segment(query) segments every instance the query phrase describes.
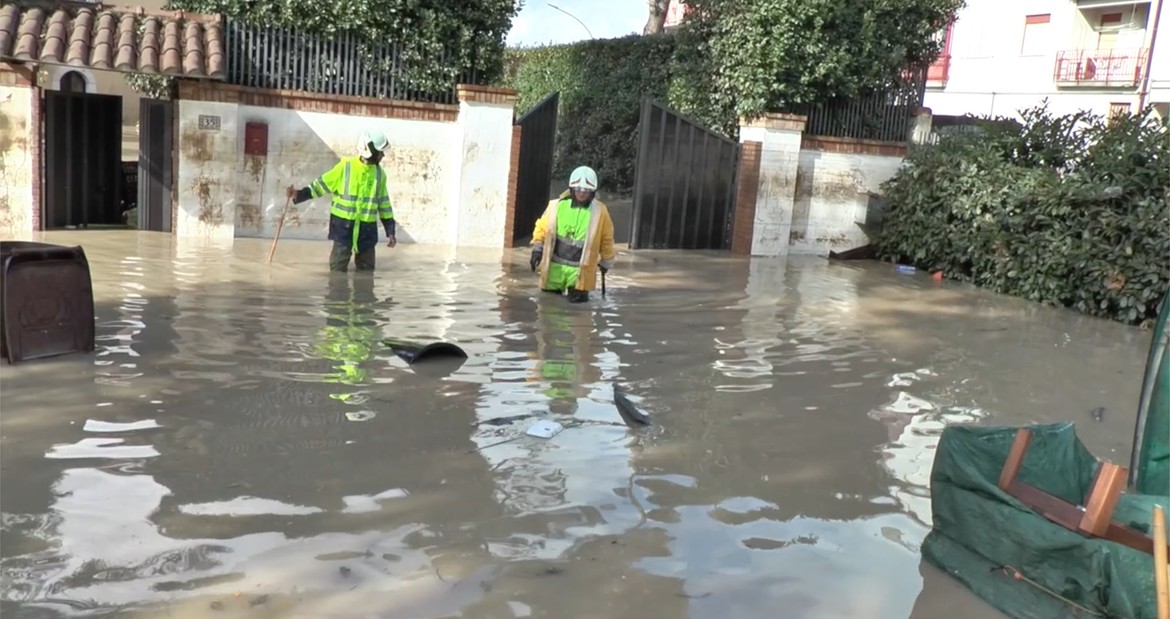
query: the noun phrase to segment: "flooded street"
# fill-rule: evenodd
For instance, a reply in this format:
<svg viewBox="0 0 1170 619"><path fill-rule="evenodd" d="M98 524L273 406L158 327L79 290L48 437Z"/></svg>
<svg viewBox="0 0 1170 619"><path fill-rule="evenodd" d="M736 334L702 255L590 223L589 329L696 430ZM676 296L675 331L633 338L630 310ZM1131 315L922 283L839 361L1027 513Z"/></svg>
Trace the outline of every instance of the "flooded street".
<svg viewBox="0 0 1170 619"><path fill-rule="evenodd" d="M325 242L282 241L273 264L265 264L269 241L237 239L233 246L200 246L159 233L118 232L49 233L46 242L84 246L91 264L97 312L97 354L4 365L0 408L2 616L408 618L475 617L755 619L782 608L785 619L989 618L1002 616L920 559L919 546L930 527L929 477L933 446L946 423L1017 424L1071 419L1093 454L1126 465L1150 333L873 264L831 264L822 258L741 259L725 253L623 252L608 279L608 297L580 307L538 292L526 253L417 246L379 247L376 275L329 276ZM470 355L458 369L409 366L378 341L383 338L457 343ZM615 379L656 422L649 428L625 428L612 402ZM567 426L551 440L523 435L542 416Z"/></svg>

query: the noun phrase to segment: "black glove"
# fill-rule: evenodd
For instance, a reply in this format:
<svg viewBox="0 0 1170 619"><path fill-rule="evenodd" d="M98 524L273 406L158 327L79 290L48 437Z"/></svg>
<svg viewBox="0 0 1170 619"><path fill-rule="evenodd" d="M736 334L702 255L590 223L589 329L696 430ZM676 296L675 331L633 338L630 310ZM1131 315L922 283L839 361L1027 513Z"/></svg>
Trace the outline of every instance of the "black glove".
<svg viewBox="0 0 1170 619"><path fill-rule="evenodd" d="M534 273L542 261L543 249L542 245L533 247L530 259L530 268Z"/></svg>

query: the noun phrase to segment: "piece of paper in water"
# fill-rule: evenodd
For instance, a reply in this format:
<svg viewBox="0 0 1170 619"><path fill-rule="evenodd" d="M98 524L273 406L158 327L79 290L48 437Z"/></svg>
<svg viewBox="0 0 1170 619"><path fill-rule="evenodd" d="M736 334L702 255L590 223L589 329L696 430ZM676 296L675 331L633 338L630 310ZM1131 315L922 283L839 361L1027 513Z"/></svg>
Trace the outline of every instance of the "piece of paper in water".
<svg viewBox="0 0 1170 619"><path fill-rule="evenodd" d="M563 430L563 426L555 421L547 420L540 420L531 425L526 432L528 435L540 438L551 438L557 435Z"/></svg>

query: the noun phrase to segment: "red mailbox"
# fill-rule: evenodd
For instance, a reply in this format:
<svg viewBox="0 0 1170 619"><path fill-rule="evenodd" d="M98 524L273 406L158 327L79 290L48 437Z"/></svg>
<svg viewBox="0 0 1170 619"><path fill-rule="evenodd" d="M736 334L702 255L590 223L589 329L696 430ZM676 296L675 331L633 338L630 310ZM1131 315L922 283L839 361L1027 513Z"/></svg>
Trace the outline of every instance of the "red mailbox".
<svg viewBox="0 0 1170 619"><path fill-rule="evenodd" d="M245 129L245 154L252 156L266 156L268 147L268 128L267 124L258 122L247 122Z"/></svg>

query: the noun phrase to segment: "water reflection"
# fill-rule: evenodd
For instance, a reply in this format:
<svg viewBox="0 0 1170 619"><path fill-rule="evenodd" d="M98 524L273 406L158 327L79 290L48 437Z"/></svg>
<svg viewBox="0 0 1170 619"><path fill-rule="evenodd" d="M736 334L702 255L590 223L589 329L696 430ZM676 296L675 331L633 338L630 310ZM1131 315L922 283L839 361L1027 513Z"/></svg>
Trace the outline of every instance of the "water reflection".
<svg viewBox="0 0 1170 619"><path fill-rule="evenodd" d="M544 294L512 300L502 311L504 322L519 326L517 336L505 339L492 365L494 389L480 403L474 441L493 472L497 485L496 500L515 521L509 534L486 542L492 555L504 559L558 559L585 537L624 532L639 520L622 494L632 474L628 444L633 440L612 405L612 391L603 379L615 375L620 360L614 351L605 350L613 335L598 337L597 330L612 331L616 324L598 330L598 313L589 307L573 306L560 297ZM550 440L525 435L525 429L538 419L552 419L566 428Z"/></svg>
<svg viewBox="0 0 1170 619"><path fill-rule="evenodd" d="M820 260L743 260L720 254L658 252L621 257L607 297L579 307L537 292L525 266L500 252L402 246L382 258L376 275L329 276L319 242L282 241L281 260L267 266L264 242L204 245L146 233L77 233L47 239L84 244L91 261L98 307L96 355L2 368L0 563L3 610L47 608L64 615L100 614L118 608L135 616L373 616L756 617L783 606L785 617L867 617L996 616L919 562L918 546L929 525L928 474L939 432L950 423L1019 423L1069 418L1069 410L1102 406L1116 413L1080 432L1092 449L1116 448L1129 434L1148 334L873 266L832 265ZM439 371L406 364L380 342L389 337L419 342L454 341L469 353L466 363ZM650 429L625 428L611 401L610 380L619 380L656 422ZM529 423L555 419L565 430L548 440L524 435Z"/></svg>
<svg viewBox="0 0 1170 619"><path fill-rule="evenodd" d="M266 593L296 593L307 610L336 610L343 602L335 598L361 583L367 612L389 611L424 602L440 613L450 613L472 600L445 600L446 588L436 582L425 542L436 533L424 525L410 525L391 530L373 530L355 533L325 533L308 538L291 537L277 532L256 533L227 539L199 538L176 539L153 521L172 491L150 476L98 469L66 469L53 489L52 517L24 518L16 526L29 536L45 541L48 550L5 560L6 600L38 600L44 606L69 613L93 609L132 606L157 599L177 603L196 596L234 598L244 591L253 603ZM245 514L304 515L307 511L282 508L278 501L262 509L245 510ZM213 601L202 606L204 612L216 607ZM243 514L218 512L220 516L238 516Z"/></svg>

